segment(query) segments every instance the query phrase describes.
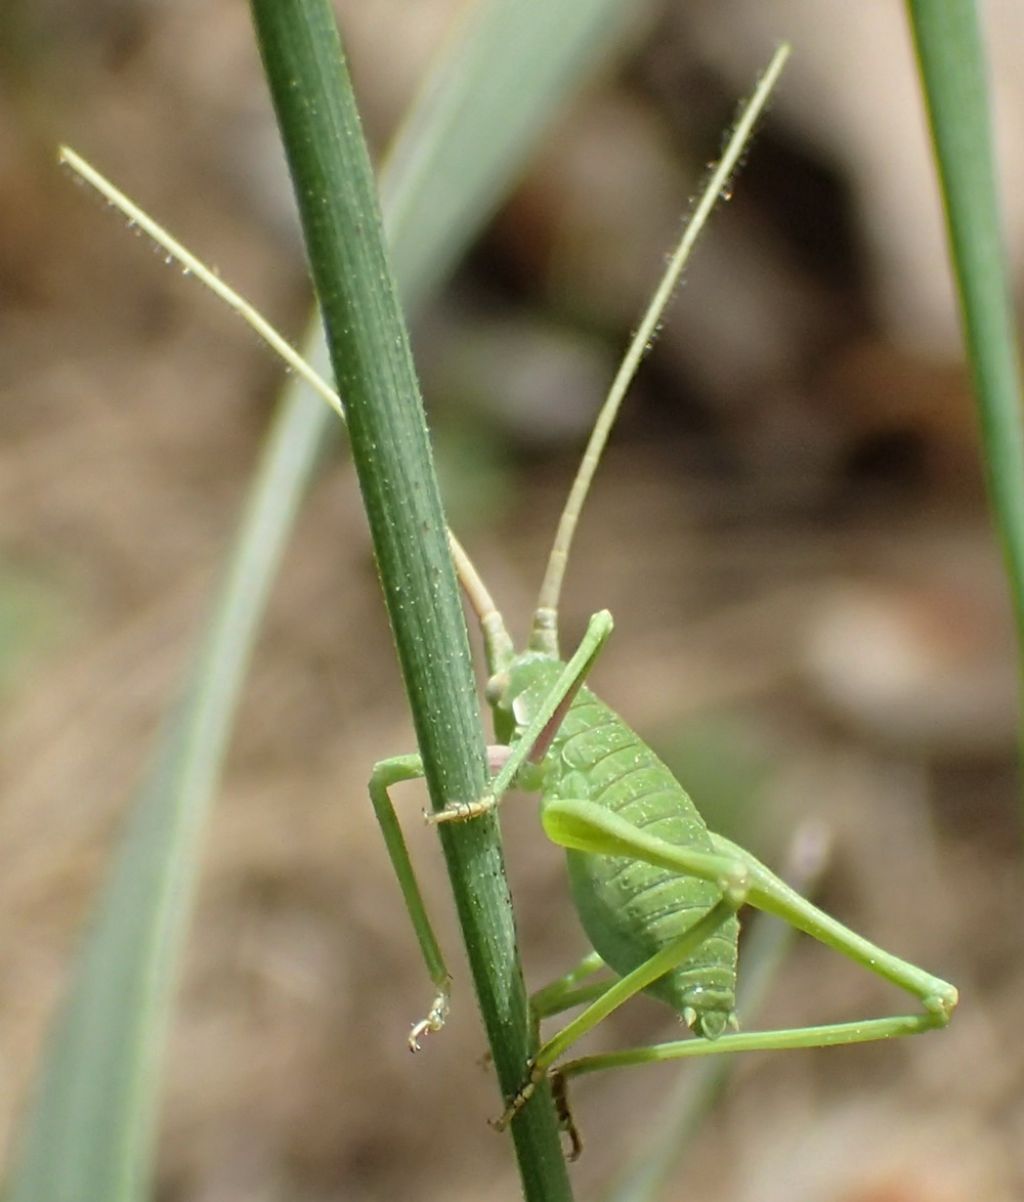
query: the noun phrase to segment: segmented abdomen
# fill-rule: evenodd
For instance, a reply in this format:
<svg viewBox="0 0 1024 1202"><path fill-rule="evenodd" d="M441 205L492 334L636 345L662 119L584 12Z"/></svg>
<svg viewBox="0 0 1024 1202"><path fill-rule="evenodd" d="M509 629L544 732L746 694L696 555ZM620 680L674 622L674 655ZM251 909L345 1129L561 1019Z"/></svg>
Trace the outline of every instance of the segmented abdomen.
<svg viewBox="0 0 1024 1202"><path fill-rule="evenodd" d="M587 689L581 689L555 736L544 762L543 799L585 799L617 813L630 823L667 842L709 852L713 849L704 821L683 789L650 748L612 711ZM624 857L613 857L570 851L568 857L573 894L582 924L597 953L620 975L628 973L678 937L721 899L714 884ZM723 926L677 969L647 988L682 1014L688 1008L696 1013L698 1030L714 1038L733 1017L738 927L735 918Z"/></svg>

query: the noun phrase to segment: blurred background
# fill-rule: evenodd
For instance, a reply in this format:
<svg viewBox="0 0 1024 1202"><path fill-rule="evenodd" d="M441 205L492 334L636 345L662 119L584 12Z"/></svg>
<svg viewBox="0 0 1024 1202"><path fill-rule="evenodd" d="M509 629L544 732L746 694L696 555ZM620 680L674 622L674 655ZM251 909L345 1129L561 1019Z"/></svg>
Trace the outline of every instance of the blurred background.
<svg viewBox="0 0 1024 1202"><path fill-rule="evenodd" d="M676 768L712 824L778 865L811 820L832 846L818 898L843 921L961 986L962 1007L949 1031L899 1045L742 1057L664 1197L803 1202L1000 1202L1024 1191L1019 832L1013 641L998 550L989 525L921 107L901 5L813 0L710 0L638 6L633 34L556 123L523 183L414 333L450 515L519 635L524 631L555 521L595 410L724 130L781 37L795 53L730 201L716 216L625 409L580 528L564 600L563 631L573 641L594 609L610 607L618 626L592 683ZM55 165L56 142L73 144L297 339L310 303L292 204L244 4L192 0L8 0L0 17L0 684L3 713L0 818L0 1140L9 1135L109 851L194 647L283 373L246 328ZM453 1019L414 1062L404 1036L431 996L364 791L371 764L413 745L352 471L342 454L326 464L302 517L260 641L210 838L170 1058L158 1175L161 1202L328 1202L336 1199L517 1197L510 1150L483 1122L499 1110L433 835L418 824L423 795L407 786L408 832L457 972ZM461 2L367 0L339 7L369 135L382 148ZM522 948L532 987L566 969L584 950L558 854L541 836L531 798L502 811ZM617 1166L642 1151L684 1069L667 1066L584 1078L573 1097L587 1149L575 1171L581 1197L598 1197ZM804 940L792 948L757 1024L789 1025L899 1011L902 998ZM995 0L986 6L1009 248L1019 278L1024 239L1024 89L1018 69L1024 10ZM678 1037L672 1014L641 999L594 1034L593 1048Z"/></svg>

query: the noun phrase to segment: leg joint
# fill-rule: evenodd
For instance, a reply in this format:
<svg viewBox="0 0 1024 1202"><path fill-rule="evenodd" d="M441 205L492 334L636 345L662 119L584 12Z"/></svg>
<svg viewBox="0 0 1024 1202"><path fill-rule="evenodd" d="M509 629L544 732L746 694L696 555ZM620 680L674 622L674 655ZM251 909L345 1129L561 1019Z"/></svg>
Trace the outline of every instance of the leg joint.
<svg viewBox="0 0 1024 1202"><path fill-rule="evenodd" d="M933 992L922 999L925 1010L934 1020L935 1026L944 1027L949 1023L957 1006L959 998L956 987L945 982L936 981L937 988Z"/></svg>
<svg viewBox="0 0 1024 1202"><path fill-rule="evenodd" d="M443 809L432 811L424 811L424 819L427 824L436 826L448 822L458 822L467 821L485 815L495 808L497 801L493 795L488 794L476 800L467 802L449 802Z"/></svg>
<svg viewBox="0 0 1024 1202"><path fill-rule="evenodd" d="M724 900L736 910L740 909L747 901L751 885L749 873L745 865L739 862L734 862L728 866L718 879L717 883L722 893Z"/></svg>

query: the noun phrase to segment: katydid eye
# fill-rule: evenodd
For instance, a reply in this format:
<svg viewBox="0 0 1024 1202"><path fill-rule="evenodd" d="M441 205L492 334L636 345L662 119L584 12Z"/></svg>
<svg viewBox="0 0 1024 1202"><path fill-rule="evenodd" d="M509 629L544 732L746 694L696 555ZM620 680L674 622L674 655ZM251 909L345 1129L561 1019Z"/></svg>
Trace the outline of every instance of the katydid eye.
<svg viewBox="0 0 1024 1202"><path fill-rule="evenodd" d="M501 672L492 676L485 685L485 697L488 704L493 707L498 706L502 701L509 686L510 681L508 672Z"/></svg>

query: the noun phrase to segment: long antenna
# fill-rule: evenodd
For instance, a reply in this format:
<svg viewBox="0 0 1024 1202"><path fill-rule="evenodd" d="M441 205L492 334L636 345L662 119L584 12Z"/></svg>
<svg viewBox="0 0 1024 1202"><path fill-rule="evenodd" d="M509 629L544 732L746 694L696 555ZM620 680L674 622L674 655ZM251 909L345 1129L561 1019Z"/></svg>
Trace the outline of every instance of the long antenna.
<svg viewBox="0 0 1024 1202"><path fill-rule="evenodd" d="M711 174L663 276L632 339L597 418L560 519L539 594L529 644L531 648L558 657L557 613L563 580L578 519L620 407L647 349L651 345L690 255L719 197L727 197L731 180L791 50L788 44L780 45L733 129L723 154Z"/></svg>
<svg viewBox="0 0 1024 1202"><path fill-rule="evenodd" d="M60 146L57 159L89 184L126 217L130 225L143 231L165 252L168 264L176 260L187 275L192 275L239 315L266 344L329 405L344 423L346 418L344 405L339 395L253 305L232 288L94 167L69 147ZM482 629L489 669L493 673L503 667L513 655L513 645L497 607L465 549L449 528L447 533L457 577Z"/></svg>

